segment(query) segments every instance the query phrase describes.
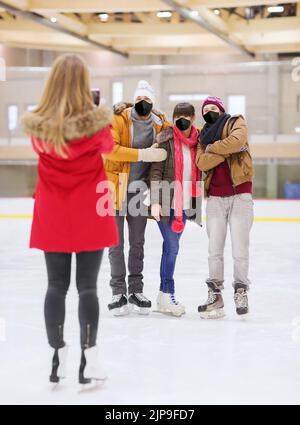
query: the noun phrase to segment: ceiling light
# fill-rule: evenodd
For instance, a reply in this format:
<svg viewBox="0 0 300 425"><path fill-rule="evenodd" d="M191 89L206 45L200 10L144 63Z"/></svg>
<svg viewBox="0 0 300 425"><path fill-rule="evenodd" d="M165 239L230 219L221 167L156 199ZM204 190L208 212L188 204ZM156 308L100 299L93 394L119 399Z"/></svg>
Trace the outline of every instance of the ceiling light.
<svg viewBox="0 0 300 425"><path fill-rule="evenodd" d="M284 12L284 6L269 6L271 7L267 7L269 8L267 9L269 13L280 13Z"/></svg>
<svg viewBox="0 0 300 425"><path fill-rule="evenodd" d="M157 15L158 18L170 18L172 16L172 12L168 11L160 11L162 12L158 12Z"/></svg>
<svg viewBox="0 0 300 425"><path fill-rule="evenodd" d="M50 20L52 23L56 23L57 22L57 18L53 17L51 17Z"/></svg>
<svg viewBox="0 0 300 425"><path fill-rule="evenodd" d="M245 15L246 19L250 19L252 15L252 9L250 7L246 7L245 10Z"/></svg>
<svg viewBox="0 0 300 425"><path fill-rule="evenodd" d="M110 16L106 13L102 13L98 15L101 21L104 22L108 21L109 17Z"/></svg>
<svg viewBox="0 0 300 425"><path fill-rule="evenodd" d="M295 131L296 133L300 133L300 127L295 127Z"/></svg>
<svg viewBox="0 0 300 425"><path fill-rule="evenodd" d="M218 9L214 9L214 13L217 15L220 15L220 10Z"/></svg>

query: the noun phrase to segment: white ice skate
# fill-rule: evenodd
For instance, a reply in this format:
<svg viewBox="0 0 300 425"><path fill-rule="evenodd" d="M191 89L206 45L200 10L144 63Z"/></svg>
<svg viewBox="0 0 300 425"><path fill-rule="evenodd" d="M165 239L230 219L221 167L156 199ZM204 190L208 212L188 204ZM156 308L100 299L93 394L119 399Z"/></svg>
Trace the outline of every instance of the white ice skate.
<svg viewBox="0 0 300 425"><path fill-rule="evenodd" d="M49 379L52 384L58 384L60 381L60 379L64 379L66 376L66 366L67 362L68 346L66 345L60 349L56 349L53 355L53 349L51 353L52 357L52 369L51 374Z"/></svg>
<svg viewBox="0 0 300 425"><path fill-rule="evenodd" d="M104 381L107 379L107 375L104 371L100 363L99 355L99 351L97 346L87 348L82 351L81 361L79 373L79 383L84 385L92 383L92 381Z"/></svg>
<svg viewBox="0 0 300 425"><path fill-rule="evenodd" d="M157 303L158 311L165 314L170 314L175 316L178 317L182 316L185 312L185 306L180 303L176 301L175 296L174 294L166 293L162 293L161 297L159 299L159 295L158 298L159 302Z"/></svg>
<svg viewBox="0 0 300 425"><path fill-rule="evenodd" d="M162 304L163 292L161 291L159 291L156 302L157 302L157 311L160 312L161 312Z"/></svg>

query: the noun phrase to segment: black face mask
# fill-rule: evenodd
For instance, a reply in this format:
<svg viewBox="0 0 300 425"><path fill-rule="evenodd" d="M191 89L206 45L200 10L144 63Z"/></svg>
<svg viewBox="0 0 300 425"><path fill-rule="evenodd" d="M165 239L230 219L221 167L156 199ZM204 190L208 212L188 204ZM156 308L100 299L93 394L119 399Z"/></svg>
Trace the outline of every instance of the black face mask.
<svg viewBox="0 0 300 425"><path fill-rule="evenodd" d="M181 119L177 119L175 123L177 128L182 131L183 131L187 130L190 126L191 125L191 121L187 119L183 118L179 118Z"/></svg>
<svg viewBox="0 0 300 425"><path fill-rule="evenodd" d="M138 115L143 116L147 116L151 112L153 105L149 103L144 100L137 102L134 107Z"/></svg>
<svg viewBox="0 0 300 425"><path fill-rule="evenodd" d="M209 124L214 124L218 119L220 115L219 112L211 111L210 111L203 115L204 120Z"/></svg>

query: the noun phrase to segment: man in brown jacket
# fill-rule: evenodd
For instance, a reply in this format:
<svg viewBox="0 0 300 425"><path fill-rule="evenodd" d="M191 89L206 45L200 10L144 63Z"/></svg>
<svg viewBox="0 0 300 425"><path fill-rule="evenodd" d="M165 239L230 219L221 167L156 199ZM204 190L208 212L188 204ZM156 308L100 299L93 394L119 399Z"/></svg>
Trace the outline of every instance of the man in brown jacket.
<svg viewBox="0 0 300 425"><path fill-rule="evenodd" d="M205 175L205 192L208 197L207 202L207 231L209 239L209 277L206 282L208 286L208 301L197 308L202 318L219 318L225 315L223 308L224 304L221 292L223 288L224 276L224 249L228 224L230 228L234 269L234 279L233 286L235 291L234 298L236 306L236 312L240 315L248 313L248 301L247 292L250 282L248 278L249 260L249 236L253 221L253 206L252 191L253 169L252 160L249 149L247 129L245 119L241 116L231 116L225 113L225 108L221 98L210 96L204 102L202 108L203 117L206 122L200 134L196 161L198 167Z"/></svg>
<svg viewBox="0 0 300 425"><path fill-rule="evenodd" d="M164 149L156 148L154 142L157 134L170 125L164 115L153 109L155 102L155 94L153 88L147 81L141 80L138 84L134 94L134 105L126 106L115 112L112 122L112 133L115 144L114 150L106 157L105 168L108 180L112 183L117 223L120 241L119 245L109 248L109 258L111 270L111 277L110 284L113 294L112 301L108 304L109 311L116 316L128 314L130 307L144 315L150 312L151 302L143 293L144 284L143 279L145 233L148 213L148 208L144 205L145 197L144 186L146 188L152 162L158 162L166 160L166 153ZM129 251L128 256L128 275L126 268L124 250L125 238L124 229L126 220L128 224ZM140 198L138 204L144 206L145 211L135 211L136 197ZM125 278L128 277L128 286Z"/></svg>

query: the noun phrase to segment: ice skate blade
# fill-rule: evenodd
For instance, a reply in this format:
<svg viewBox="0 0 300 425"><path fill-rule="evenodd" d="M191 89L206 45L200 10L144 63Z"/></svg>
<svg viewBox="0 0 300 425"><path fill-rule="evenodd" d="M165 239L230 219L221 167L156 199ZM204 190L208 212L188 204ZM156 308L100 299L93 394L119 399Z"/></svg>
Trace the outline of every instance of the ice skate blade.
<svg viewBox="0 0 300 425"><path fill-rule="evenodd" d="M140 307L139 307L134 304L131 304L130 302L129 307L130 312L135 313L146 316L150 314L150 308Z"/></svg>
<svg viewBox="0 0 300 425"><path fill-rule="evenodd" d="M59 382L49 382L49 386L50 390L54 392L55 391L59 388Z"/></svg>
<svg viewBox="0 0 300 425"><path fill-rule="evenodd" d="M128 306L124 306L120 308L116 308L112 310L110 310L110 312L113 316L118 317L125 316L129 315L130 312Z"/></svg>
<svg viewBox="0 0 300 425"><path fill-rule="evenodd" d="M79 392L82 393L83 393L96 390L101 388L104 384L107 379L107 377L103 378L105 379L90 379L90 382L84 383L79 382L80 387Z"/></svg>
<svg viewBox="0 0 300 425"><path fill-rule="evenodd" d="M107 376L105 376L101 378L93 378L89 377L87 378L83 378L83 380L80 380L79 383L84 386L97 382L105 382L107 380Z"/></svg>
<svg viewBox="0 0 300 425"><path fill-rule="evenodd" d="M180 317L186 313L184 312L167 312L168 314L174 317Z"/></svg>
<svg viewBox="0 0 300 425"><path fill-rule="evenodd" d="M201 318L204 319L220 319L225 317L226 315L224 310L223 309L220 309L216 310L212 310L208 312L201 312L199 313Z"/></svg>
<svg viewBox="0 0 300 425"><path fill-rule="evenodd" d="M180 317L185 314L185 311L177 312L172 312L169 310L168 310L161 308L157 308L157 310L153 310L153 312L155 312L167 315L169 316Z"/></svg>
<svg viewBox="0 0 300 425"><path fill-rule="evenodd" d="M66 378L62 377L64 378L59 378L57 382L49 380L49 386L51 391L56 391L60 389L62 387L63 381Z"/></svg>

